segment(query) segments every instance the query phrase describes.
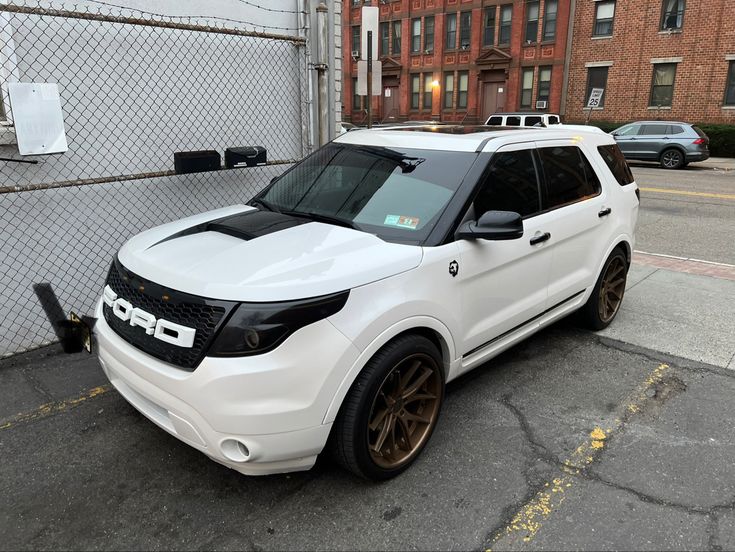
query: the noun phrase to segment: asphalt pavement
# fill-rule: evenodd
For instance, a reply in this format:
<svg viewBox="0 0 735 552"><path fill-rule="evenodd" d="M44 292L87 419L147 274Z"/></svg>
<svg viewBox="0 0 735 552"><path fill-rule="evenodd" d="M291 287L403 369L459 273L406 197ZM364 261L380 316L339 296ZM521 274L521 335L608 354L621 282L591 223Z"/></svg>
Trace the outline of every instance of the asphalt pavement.
<svg viewBox="0 0 735 552"><path fill-rule="evenodd" d="M250 479L217 464L151 424L108 386L93 355L62 355L57 345L0 361L0 497L0 549L228 549L275 550L371 549L616 550L735 549L735 422L731 412L735 390L735 266L735 251L731 244L735 204L733 180L715 178L716 171L669 171L635 166L635 176L643 191L638 244L622 310L610 328L598 334L581 330L568 318L449 385L440 424L418 463L396 479L378 484L358 480L322 457L312 471Z"/></svg>

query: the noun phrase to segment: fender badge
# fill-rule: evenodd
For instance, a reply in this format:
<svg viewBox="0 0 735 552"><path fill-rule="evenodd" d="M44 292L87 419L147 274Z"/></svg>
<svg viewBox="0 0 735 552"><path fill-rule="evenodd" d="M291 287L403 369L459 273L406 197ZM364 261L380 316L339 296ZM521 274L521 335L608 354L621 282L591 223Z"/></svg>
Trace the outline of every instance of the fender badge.
<svg viewBox="0 0 735 552"><path fill-rule="evenodd" d="M453 276L451 277L456 277L459 271L459 266L457 261L455 260L454 260L450 262L449 267L449 273Z"/></svg>

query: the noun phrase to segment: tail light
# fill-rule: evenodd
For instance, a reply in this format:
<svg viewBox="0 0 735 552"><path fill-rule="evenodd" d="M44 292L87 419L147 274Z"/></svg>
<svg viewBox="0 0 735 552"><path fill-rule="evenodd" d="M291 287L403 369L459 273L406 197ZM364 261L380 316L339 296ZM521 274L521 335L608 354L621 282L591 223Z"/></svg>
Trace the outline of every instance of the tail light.
<svg viewBox="0 0 735 552"><path fill-rule="evenodd" d="M707 143L706 139L702 138L698 138L697 140L693 141L693 144L696 145L703 145Z"/></svg>

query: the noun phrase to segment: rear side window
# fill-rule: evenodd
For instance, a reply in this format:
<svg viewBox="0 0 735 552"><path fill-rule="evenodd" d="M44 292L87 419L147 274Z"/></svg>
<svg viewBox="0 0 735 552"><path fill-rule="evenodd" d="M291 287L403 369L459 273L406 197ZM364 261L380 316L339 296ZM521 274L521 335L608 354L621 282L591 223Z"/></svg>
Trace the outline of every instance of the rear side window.
<svg viewBox="0 0 735 552"><path fill-rule="evenodd" d="M524 126L533 126L537 124L542 122L542 118L539 116L528 116L525 118L525 122Z"/></svg>
<svg viewBox="0 0 735 552"><path fill-rule="evenodd" d="M702 138L707 138L707 136L700 128L696 126L692 126L693 130Z"/></svg>
<svg viewBox="0 0 735 552"><path fill-rule="evenodd" d="M498 116L492 116L494 117L490 117L487 123L487 125L502 125L502 117Z"/></svg>
<svg viewBox="0 0 735 552"><path fill-rule="evenodd" d="M508 116L506 120L506 126L520 126L521 124L521 118L518 116Z"/></svg>
<svg viewBox="0 0 735 552"><path fill-rule="evenodd" d="M621 186L627 185L634 182L634 178L624 156L620 150L617 144L609 144L611 145L598 146L598 151L615 178Z"/></svg>
<svg viewBox="0 0 735 552"><path fill-rule="evenodd" d="M684 130L681 126L677 125L668 125L666 134L669 135L683 134Z"/></svg>
<svg viewBox="0 0 735 552"><path fill-rule="evenodd" d="M640 135L666 135L667 125L657 124L647 124L642 126L641 130Z"/></svg>
<svg viewBox="0 0 735 552"><path fill-rule="evenodd" d="M540 191L539 184L531 150L518 151L497 153L493 158L492 164L488 176L482 185L474 202L475 214L478 219L484 213L490 210L499 210L516 212L525 217L532 215L540 211Z"/></svg>
<svg viewBox="0 0 735 552"><path fill-rule="evenodd" d="M542 148L538 150L542 162L546 184L546 200L545 209L550 209L576 202L598 195L601 190L600 183L588 161L579 148L575 146L558 146L560 147Z"/></svg>
<svg viewBox="0 0 735 552"><path fill-rule="evenodd" d="M558 117L551 115L553 116L549 116L548 121L549 124L559 124L560 122Z"/></svg>

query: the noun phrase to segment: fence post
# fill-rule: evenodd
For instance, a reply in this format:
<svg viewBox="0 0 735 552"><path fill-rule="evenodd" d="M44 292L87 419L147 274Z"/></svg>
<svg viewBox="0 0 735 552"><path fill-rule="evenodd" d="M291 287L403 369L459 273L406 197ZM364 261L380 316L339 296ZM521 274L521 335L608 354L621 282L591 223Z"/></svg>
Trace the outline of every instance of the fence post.
<svg viewBox="0 0 735 552"><path fill-rule="evenodd" d="M317 17L318 55L318 62L315 66L318 77L318 120L319 146L326 144L329 140L329 131L328 86L327 82L328 78L328 64L327 66L328 52L327 17L328 9L323 1L316 7Z"/></svg>

